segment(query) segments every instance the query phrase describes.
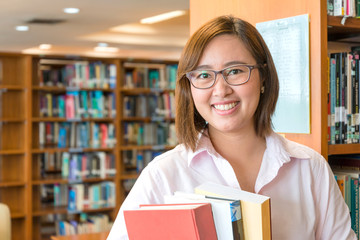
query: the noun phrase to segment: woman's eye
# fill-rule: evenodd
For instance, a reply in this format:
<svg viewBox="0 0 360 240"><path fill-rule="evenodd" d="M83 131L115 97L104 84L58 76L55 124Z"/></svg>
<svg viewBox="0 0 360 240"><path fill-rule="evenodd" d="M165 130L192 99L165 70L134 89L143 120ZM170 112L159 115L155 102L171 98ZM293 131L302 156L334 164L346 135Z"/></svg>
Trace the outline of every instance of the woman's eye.
<svg viewBox="0 0 360 240"><path fill-rule="evenodd" d="M228 73L228 75L234 75L239 74L245 72L241 69L238 68L234 69L230 69Z"/></svg>
<svg viewBox="0 0 360 240"><path fill-rule="evenodd" d="M197 75L197 79L206 79L211 77L209 73L201 73Z"/></svg>

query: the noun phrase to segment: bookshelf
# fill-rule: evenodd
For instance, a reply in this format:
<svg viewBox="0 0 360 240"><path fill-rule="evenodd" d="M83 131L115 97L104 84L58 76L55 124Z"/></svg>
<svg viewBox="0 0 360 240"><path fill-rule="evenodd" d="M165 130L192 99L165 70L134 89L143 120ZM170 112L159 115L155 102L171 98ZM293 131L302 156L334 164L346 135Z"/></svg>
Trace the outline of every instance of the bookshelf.
<svg viewBox="0 0 360 240"><path fill-rule="evenodd" d="M168 138L174 119L173 97L177 62L171 61L137 60L102 58L54 56L33 56L29 55L0 53L0 201L9 205L11 213L13 239L48 239L56 233L56 224L73 220L82 224L87 217L99 217L106 221L113 221L127 193L131 188L140 172L155 154L173 148L176 142L172 131L172 137ZM94 195L101 190L106 198L89 201L80 197L73 201L73 192ZM125 128L128 124L131 129L144 133L138 139L129 141ZM125 78L131 73L132 77L139 76L134 82L140 85L129 85L134 79ZM135 162L125 159L129 155L136 156ZM150 84L149 75L154 79ZM170 85L169 75L173 76ZM140 82L141 73L143 78Z"/></svg>
<svg viewBox="0 0 360 240"><path fill-rule="evenodd" d="M328 41L327 49L329 53L338 52L350 52L352 46L358 46L360 42L360 19L354 18L347 18L343 25L341 22L343 21L343 17L327 16L328 29L327 33ZM356 154L360 154L360 143L354 143L352 144L328 144L328 155L333 155Z"/></svg>
<svg viewBox="0 0 360 240"><path fill-rule="evenodd" d="M124 200L128 192L131 188L142 169L157 155L172 148L177 144L174 127L174 119L175 113L174 100L174 94L177 65L175 62L153 62L141 61L124 61L121 68L123 77L120 90L120 107L122 112L120 122L120 142L120 174L122 189L120 201Z"/></svg>
<svg viewBox="0 0 360 240"><path fill-rule="evenodd" d="M33 57L32 62L33 72L31 86L31 160L31 171L32 225L32 233L33 239L48 239L51 235L55 235L55 221L59 223L63 220L74 220L79 223L82 214L103 214L111 216L115 215L117 209L116 194L118 186L116 181L117 163L117 125L118 116L116 98L119 64L119 59L93 59L89 58L71 59L57 57Z"/></svg>
<svg viewBox="0 0 360 240"><path fill-rule="evenodd" d="M31 78L30 57L14 54L4 54L0 56L0 167L0 201L8 205L10 209L11 215L12 235L14 239L26 239L26 230L31 226L28 217L30 206L27 198L29 191L28 175L27 170L29 168L28 159L29 134L26 120L28 115L28 111L26 101L28 97L28 83Z"/></svg>

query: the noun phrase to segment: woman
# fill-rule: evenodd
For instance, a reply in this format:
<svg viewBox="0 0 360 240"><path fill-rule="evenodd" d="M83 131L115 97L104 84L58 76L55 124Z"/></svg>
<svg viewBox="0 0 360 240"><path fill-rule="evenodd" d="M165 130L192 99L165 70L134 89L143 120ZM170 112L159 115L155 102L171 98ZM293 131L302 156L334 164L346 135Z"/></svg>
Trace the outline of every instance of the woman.
<svg viewBox="0 0 360 240"><path fill-rule="evenodd" d="M176 125L179 142L178 146L154 159L143 171L121 208L108 239L126 239L126 229L123 217L123 210L138 208L138 204L163 203L163 195L171 195L175 191L193 192L194 188L202 183L209 181L271 197L272 227L272 237L277 240L302 239L356 239L351 227L349 211L342 197L333 175L326 161L319 154L305 146L287 140L272 131L271 119L278 97L279 85L275 67L269 51L261 36L253 26L243 20L229 16L223 16L210 21L193 34L186 45L179 62L176 95L177 110L176 115Z"/></svg>

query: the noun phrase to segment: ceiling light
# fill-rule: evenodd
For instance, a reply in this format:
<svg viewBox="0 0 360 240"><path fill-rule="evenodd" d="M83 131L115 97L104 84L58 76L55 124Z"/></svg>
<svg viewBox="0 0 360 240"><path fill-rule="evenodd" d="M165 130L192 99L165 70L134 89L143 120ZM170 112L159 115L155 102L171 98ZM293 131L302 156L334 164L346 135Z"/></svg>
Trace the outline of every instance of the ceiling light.
<svg viewBox="0 0 360 240"><path fill-rule="evenodd" d="M63 11L68 14L75 14L79 13L80 9L79 11L79 8L64 8Z"/></svg>
<svg viewBox="0 0 360 240"><path fill-rule="evenodd" d="M139 21L143 24L152 24L158 22L163 21L180 16L186 14L186 11L180 10L176 10L178 11L174 11L162 14L147 18L142 19Z"/></svg>
<svg viewBox="0 0 360 240"><path fill-rule="evenodd" d="M39 47L39 49L46 50L48 50L52 48L52 45L50 44L40 44Z"/></svg>
<svg viewBox="0 0 360 240"><path fill-rule="evenodd" d="M94 51L98 52L102 52L113 53L118 52L119 49L115 47L106 47L98 46L94 48Z"/></svg>
<svg viewBox="0 0 360 240"><path fill-rule="evenodd" d="M19 25L18 27L17 25L15 29L18 31L28 31L29 29L29 27L25 25Z"/></svg>
<svg viewBox="0 0 360 240"><path fill-rule="evenodd" d="M101 42L100 44L99 42L97 46L100 47L108 47L108 44L106 43Z"/></svg>

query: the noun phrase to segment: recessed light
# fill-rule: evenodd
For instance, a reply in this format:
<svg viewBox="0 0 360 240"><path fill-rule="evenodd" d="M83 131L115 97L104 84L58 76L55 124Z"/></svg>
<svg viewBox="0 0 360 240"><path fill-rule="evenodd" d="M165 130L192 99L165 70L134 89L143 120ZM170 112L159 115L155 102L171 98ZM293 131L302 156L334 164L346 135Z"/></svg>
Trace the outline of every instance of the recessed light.
<svg viewBox="0 0 360 240"><path fill-rule="evenodd" d="M46 50L48 50L52 48L52 45L50 44L40 44L39 47L39 49Z"/></svg>
<svg viewBox="0 0 360 240"><path fill-rule="evenodd" d="M139 21L143 24L152 24L158 22L163 21L180 16L185 15L186 13L186 11L182 10L179 10L175 11L169 12L162 14L151 17L142 19Z"/></svg>
<svg viewBox="0 0 360 240"><path fill-rule="evenodd" d="M80 9L79 11L79 8L64 8L63 11L68 14L75 14L79 13Z"/></svg>
<svg viewBox="0 0 360 240"><path fill-rule="evenodd" d="M29 27L25 25L18 25L20 26L16 26L15 29L18 31L28 31L29 29Z"/></svg>
<svg viewBox="0 0 360 240"><path fill-rule="evenodd" d="M108 44L103 42L99 43L96 45L99 47L108 47Z"/></svg>

